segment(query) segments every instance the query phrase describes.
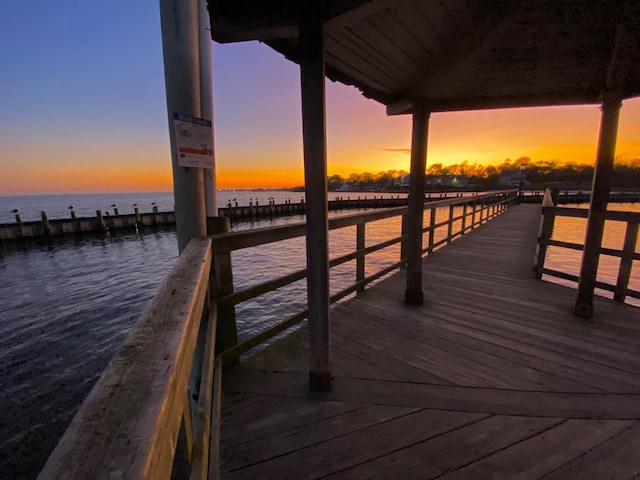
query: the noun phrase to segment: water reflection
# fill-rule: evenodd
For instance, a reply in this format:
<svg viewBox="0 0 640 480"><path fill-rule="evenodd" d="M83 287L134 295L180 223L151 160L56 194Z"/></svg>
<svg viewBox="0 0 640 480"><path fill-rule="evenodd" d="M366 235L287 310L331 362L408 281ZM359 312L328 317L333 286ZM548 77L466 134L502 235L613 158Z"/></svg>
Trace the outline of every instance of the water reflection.
<svg viewBox="0 0 640 480"><path fill-rule="evenodd" d="M79 239L0 253L0 296L2 303L0 318L0 470L6 478L30 478L35 476L83 399L172 266L177 255L175 234L169 230L146 234L121 234L117 236ZM234 287L238 290L306 268L305 238L296 238L270 245L233 251ZM241 339L306 307L306 281L302 280L237 307L237 316ZM366 226L366 246L370 246L401 234L401 218L397 217L371 223ZM551 248L548 254L547 267L577 275L581 252ZM354 251L356 243L356 227L330 231L330 257L334 258ZM369 255L365 261L365 275L370 275L400 260L400 245L396 244ZM557 221L554 238L579 243L583 242L585 220L564 218ZM331 294L336 293L355 281L355 260L330 270ZM604 281L615 282L619 260L604 257L597 276ZM624 233L615 222L608 222L604 246L619 249ZM300 222L304 219L298 216L271 221L265 220L253 223L255 228ZM640 291L640 262L635 261L630 287ZM448 219L449 210L447 206L437 210L436 222ZM442 226L433 234L436 242L447 236L447 226ZM640 211L640 206L625 205L623 209ZM453 214L460 215L463 209L457 206ZM430 213L425 212L425 225L429 223ZM454 231L462 225L458 219ZM238 228L252 228L248 223Z"/></svg>

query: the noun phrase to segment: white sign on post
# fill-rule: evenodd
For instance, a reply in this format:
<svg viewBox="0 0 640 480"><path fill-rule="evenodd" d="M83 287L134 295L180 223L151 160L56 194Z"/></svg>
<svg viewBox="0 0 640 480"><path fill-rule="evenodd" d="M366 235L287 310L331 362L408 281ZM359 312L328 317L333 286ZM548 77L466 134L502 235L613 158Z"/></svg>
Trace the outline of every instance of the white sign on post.
<svg viewBox="0 0 640 480"><path fill-rule="evenodd" d="M178 156L178 164L181 166L214 169L212 121L174 112L173 116L177 150Z"/></svg>

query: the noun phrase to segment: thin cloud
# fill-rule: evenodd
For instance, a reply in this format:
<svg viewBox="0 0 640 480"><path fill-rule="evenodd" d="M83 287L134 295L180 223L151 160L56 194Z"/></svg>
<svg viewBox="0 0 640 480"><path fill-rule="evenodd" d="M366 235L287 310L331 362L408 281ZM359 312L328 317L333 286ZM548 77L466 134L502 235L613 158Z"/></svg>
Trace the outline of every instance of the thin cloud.
<svg viewBox="0 0 640 480"><path fill-rule="evenodd" d="M408 148L391 148L377 147L373 147L377 150L392 152L396 152L410 154L412 149Z"/></svg>

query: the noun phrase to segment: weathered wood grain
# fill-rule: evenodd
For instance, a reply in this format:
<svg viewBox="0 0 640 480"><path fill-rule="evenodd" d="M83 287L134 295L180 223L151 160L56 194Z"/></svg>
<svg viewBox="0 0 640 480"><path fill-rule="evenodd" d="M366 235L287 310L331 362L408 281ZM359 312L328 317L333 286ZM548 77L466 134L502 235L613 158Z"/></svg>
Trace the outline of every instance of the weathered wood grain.
<svg viewBox="0 0 640 480"><path fill-rule="evenodd" d="M522 480L541 478L620 433L633 425L632 421L573 420L564 421L541 433L530 437L505 449L470 464L442 477L442 480L464 480L472 478L484 478Z"/></svg>
<svg viewBox="0 0 640 480"><path fill-rule="evenodd" d="M207 289L211 257L211 243L209 239L194 239L188 245L154 298L77 413L40 474L39 479L111 479L116 478L139 479L160 479L169 477L186 397L186 389Z"/></svg>
<svg viewBox="0 0 640 480"><path fill-rule="evenodd" d="M608 465L623 478L633 465L634 426L640 421L640 326L638 309L597 297L595 320L587 322L572 315L573 289L533 279L531 271L541 207L523 203L490 222L479 226L477 206L474 231L425 257L423 265L425 304L417 308L403 304L404 283L401 276L390 276L332 310L332 324L335 388L330 394L309 393L302 358L309 354L305 326L249 359L242 369L231 370L225 382L225 394L233 403L232 422L221 434L232 437L244 418L262 419L241 433L242 442L223 443L224 454L233 457L234 447L243 455L222 478L320 478L537 478L558 472L555 478L589 478L590 461L603 479ZM431 422L422 422L422 434L399 419L352 431L348 426L350 414L370 405L457 414L461 412L481 416L448 431L431 431ZM302 401L309 405L353 405L333 419L345 422L344 430L314 438L313 410L299 422L283 415ZM406 435L412 440L406 443L395 440ZM270 439L284 440L276 446L269 444ZM239 395L259 395L260 401Z"/></svg>

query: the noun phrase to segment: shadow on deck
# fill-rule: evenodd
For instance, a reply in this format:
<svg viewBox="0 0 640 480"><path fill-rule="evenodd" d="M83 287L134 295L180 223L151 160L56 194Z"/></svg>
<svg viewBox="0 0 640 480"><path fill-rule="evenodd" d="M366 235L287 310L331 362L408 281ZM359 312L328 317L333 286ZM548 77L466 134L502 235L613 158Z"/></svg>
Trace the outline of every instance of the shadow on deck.
<svg viewBox="0 0 640 480"><path fill-rule="evenodd" d="M594 319L588 322L571 315L574 290L533 279L532 265L540 206L521 205L425 259L424 282L425 305L411 308L403 304L404 272L392 276L332 310L332 342L335 379L335 392L323 394L308 392L308 338L304 327L225 374L221 434L221 478L386 478L524 478L640 478L640 458L637 447L640 436L640 309L597 298Z"/></svg>

